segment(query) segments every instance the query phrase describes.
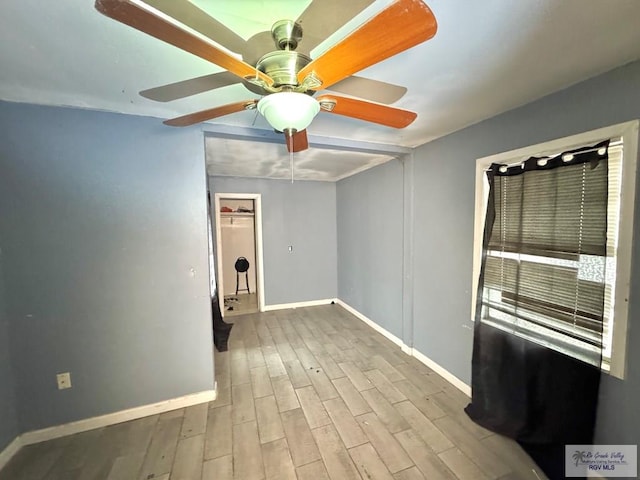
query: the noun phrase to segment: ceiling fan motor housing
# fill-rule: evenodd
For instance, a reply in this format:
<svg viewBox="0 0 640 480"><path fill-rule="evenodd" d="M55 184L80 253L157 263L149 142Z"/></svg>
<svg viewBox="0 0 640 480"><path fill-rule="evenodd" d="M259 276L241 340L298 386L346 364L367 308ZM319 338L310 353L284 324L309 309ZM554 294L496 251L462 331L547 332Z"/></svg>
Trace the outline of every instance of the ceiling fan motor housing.
<svg viewBox="0 0 640 480"><path fill-rule="evenodd" d="M306 93L306 89L298 89L297 73L304 67L311 62L311 58L301 53L293 51L279 50L264 55L257 63L256 68L260 71L270 76L273 80L273 87L291 86L291 90Z"/></svg>

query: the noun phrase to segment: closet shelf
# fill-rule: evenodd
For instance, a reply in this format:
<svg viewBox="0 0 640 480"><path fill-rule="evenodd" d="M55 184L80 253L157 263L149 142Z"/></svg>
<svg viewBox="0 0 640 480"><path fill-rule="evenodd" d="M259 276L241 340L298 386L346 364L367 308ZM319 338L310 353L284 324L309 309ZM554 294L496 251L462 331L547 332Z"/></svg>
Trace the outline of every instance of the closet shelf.
<svg viewBox="0 0 640 480"><path fill-rule="evenodd" d="M254 212L220 212L220 216L223 217L252 217L255 215Z"/></svg>

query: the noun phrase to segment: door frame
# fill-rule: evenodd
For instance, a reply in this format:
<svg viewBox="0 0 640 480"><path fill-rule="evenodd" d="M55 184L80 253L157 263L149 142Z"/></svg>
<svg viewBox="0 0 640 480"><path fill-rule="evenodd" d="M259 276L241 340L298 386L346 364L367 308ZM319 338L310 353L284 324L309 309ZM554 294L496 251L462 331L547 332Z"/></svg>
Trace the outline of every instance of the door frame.
<svg viewBox="0 0 640 480"><path fill-rule="evenodd" d="M221 311L224 311L224 284L222 260L222 244L220 206L221 199L248 200L253 200L254 204L254 229L256 254L256 285L258 297L258 311L263 312L265 307L264 284L263 259L263 245L262 224L261 201L261 194L241 193L214 193L214 200L215 222L215 248L218 284L218 299Z"/></svg>

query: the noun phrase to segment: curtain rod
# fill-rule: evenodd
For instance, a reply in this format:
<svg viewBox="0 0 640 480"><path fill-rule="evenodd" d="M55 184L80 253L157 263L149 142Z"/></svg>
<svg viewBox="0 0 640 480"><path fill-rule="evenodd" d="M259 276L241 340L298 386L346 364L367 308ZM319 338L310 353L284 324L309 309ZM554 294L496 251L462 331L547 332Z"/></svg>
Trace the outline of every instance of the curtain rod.
<svg viewBox="0 0 640 480"><path fill-rule="evenodd" d="M501 165L511 167L524 164L528 160L533 157L527 157L525 159L513 162L514 163L500 164ZM608 147L609 149L613 147L621 146L623 143L622 139L610 142ZM540 160L549 159L561 154L561 152L552 154L538 157ZM593 148L585 150L578 152L579 154L588 153L599 150L601 148ZM488 167L482 171L486 172L490 171L490 167Z"/></svg>

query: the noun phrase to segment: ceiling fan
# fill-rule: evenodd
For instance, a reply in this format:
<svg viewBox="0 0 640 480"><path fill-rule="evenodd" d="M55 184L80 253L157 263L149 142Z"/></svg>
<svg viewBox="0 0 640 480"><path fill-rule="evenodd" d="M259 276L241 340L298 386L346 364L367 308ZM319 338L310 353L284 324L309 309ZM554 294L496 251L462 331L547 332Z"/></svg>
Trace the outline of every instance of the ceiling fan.
<svg viewBox="0 0 640 480"><path fill-rule="evenodd" d="M398 99L407 90L402 87L353 76L357 72L432 38L437 31L437 23L429 7L420 0L396 0L314 60L297 48L303 37L302 23L313 25L313 14L321 13L321 5L335 3L330 0L314 0L297 21L282 20L275 23L270 32L261 32L247 42L187 0L96 0L95 8L105 15L206 60L228 71L140 92L143 96L161 101L167 101L242 81L250 91L264 96L259 100L254 99L228 104L167 120L165 124L173 126L187 126L240 111L257 109L275 130L285 133L288 151L297 152L308 148L306 129L318 112L323 111L397 128L404 128L416 118L416 113L386 105ZM336 4L335 22L326 22L312 34L306 48L310 50L324 39L319 36L331 34L374 0L353 0ZM233 51L240 51L251 64L237 58L226 51L168 20L164 14ZM262 55L267 34L275 41L277 49ZM374 101L357 98L358 85L365 87ZM350 97L326 93L314 98L316 91L327 89L344 92Z"/></svg>

